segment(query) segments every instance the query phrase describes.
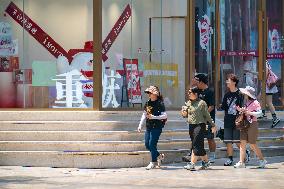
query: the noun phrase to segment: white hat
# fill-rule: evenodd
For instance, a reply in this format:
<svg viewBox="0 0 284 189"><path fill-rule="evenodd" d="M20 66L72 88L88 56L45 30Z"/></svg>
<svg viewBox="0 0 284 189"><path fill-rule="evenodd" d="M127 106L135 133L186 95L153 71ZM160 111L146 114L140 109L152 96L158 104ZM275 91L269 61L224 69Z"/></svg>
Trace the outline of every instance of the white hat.
<svg viewBox="0 0 284 189"><path fill-rule="evenodd" d="M246 95L254 99L256 99L255 93L255 89L249 86L246 86L246 88L240 88L240 91L241 93Z"/></svg>

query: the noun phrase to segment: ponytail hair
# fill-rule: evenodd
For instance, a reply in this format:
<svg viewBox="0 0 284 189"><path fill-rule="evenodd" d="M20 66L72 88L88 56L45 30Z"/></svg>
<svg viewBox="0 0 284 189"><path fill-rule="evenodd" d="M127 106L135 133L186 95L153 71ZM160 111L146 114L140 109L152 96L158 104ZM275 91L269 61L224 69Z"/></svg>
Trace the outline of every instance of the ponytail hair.
<svg viewBox="0 0 284 189"><path fill-rule="evenodd" d="M163 102L164 100L163 95L161 95L161 93L158 87L157 86L153 86L159 91L158 100L159 100Z"/></svg>

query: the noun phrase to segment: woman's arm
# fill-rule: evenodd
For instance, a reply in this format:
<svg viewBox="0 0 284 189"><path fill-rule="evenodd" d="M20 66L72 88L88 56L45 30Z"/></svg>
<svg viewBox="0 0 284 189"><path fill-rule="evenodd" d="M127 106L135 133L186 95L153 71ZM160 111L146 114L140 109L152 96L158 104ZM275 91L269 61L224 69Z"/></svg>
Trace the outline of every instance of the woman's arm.
<svg viewBox="0 0 284 189"><path fill-rule="evenodd" d="M203 114L205 118L205 120L211 124L213 128L215 125L215 124L210 115L208 111L208 108L206 103L204 102L200 105L202 106Z"/></svg>
<svg viewBox="0 0 284 189"><path fill-rule="evenodd" d="M138 128L142 129L144 121L146 120L146 114L147 114L145 110L142 115L140 120L139 127Z"/></svg>

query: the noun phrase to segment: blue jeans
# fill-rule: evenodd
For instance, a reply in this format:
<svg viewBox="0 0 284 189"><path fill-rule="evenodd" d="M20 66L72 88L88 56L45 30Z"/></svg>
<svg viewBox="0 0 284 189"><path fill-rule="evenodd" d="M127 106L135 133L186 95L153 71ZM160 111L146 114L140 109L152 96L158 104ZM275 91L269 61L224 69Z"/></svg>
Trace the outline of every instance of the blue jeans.
<svg viewBox="0 0 284 189"><path fill-rule="evenodd" d="M160 154L157 150L157 144L160 136L162 132L162 128L153 128L149 129L147 128L145 132L145 147L149 150L151 154L152 162L157 162L157 158Z"/></svg>

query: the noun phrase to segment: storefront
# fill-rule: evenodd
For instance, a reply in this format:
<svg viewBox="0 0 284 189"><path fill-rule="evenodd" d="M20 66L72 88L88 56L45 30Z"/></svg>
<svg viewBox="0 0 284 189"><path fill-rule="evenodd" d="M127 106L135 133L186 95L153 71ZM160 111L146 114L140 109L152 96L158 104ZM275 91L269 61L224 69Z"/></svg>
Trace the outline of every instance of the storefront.
<svg viewBox="0 0 284 189"><path fill-rule="evenodd" d="M284 79L284 68L283 64L284 52L284 24L284 0L269 1L265 0L166 0L52 0L0 0L0 108L37 109L47 109L54 110L69 108L73 110L125 110L140 109L146 98L142 91L149 85L158 85L163 95L168 109L177 109L182 106L185 100L185 90L189 86L193 75L200 72L208 74L210 86L215 89L216 101L220 102L226 90L225 82L226 73L236 73L240 79L240 86L250 85L256 88L260 99L264 99L265 92L263 88L265 81L265 61L268 60L279 80L277 84L279 92L274 98L274 102L279 108L283 108Z"/></svg>

